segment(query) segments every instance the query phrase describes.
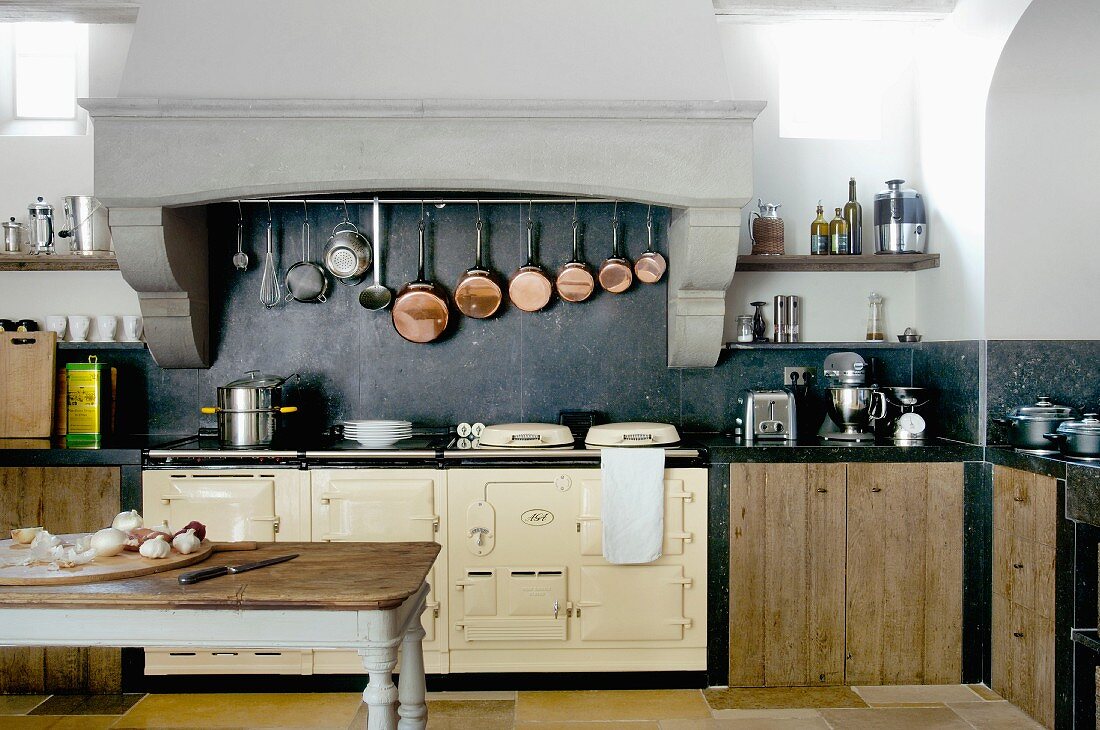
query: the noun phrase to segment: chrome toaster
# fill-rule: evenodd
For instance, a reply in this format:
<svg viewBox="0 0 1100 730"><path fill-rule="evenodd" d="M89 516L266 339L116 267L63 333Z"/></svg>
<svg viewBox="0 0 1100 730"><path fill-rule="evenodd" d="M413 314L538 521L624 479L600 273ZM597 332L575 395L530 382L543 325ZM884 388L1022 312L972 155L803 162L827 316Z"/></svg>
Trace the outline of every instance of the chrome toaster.
<svg viewBox="0 0 1100 730"><path fill-rule="evenodd" d="M791 389L784 388L775 390L746 390L737 401L742 410L735 420L747 440L775 440L792 441L797 439L796 410L795 395Z"/></svg>

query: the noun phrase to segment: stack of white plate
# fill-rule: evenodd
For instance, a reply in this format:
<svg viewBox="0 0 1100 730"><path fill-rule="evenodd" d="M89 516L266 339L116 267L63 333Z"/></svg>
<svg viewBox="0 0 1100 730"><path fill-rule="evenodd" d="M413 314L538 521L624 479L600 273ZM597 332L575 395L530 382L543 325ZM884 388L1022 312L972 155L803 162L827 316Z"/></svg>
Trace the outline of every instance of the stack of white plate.
<svg viewBox="0 0 1100 730"><path fill-rule="evenodd" d="M355 420L357 421L343 421L344 435L346 439L358 441L361 445L371 448L381 448L390 446L401 440L409 438L412 434L412 423L407 421L383 420Z"/></svg>

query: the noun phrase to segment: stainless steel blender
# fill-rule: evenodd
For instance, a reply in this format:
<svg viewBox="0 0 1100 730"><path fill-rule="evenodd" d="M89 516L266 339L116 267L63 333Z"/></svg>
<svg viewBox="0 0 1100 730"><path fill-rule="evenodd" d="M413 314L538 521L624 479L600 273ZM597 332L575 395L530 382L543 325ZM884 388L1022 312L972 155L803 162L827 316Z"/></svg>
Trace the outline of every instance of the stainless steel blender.
<svg viewBox="0 0 1100 730"><path fill-rule="evenodd" d="M836 429L830 429L827 422L820 435L827 440L855 442L874 441L875 435L869 428L872 419L884 417L886 409L886 397L873 385L867 385L868 364L859 354L851 352L829 354L824 363L823 372L829 384L826 389L828 413Z"/></svg>

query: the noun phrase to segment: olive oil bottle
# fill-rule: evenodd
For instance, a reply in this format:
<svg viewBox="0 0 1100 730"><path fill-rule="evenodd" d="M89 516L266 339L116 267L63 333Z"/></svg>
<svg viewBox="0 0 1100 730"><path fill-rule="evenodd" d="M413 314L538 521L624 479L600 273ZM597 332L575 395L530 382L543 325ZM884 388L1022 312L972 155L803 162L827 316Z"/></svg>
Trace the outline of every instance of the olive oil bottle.
<svg viewBox="0 0 1100 730"><path fill-rule="evenodd" d="M817 207L817 217L811 224L810 247L810 253L813 255L822 255L829 254L830 245L829 240L830 233L829 228L829 223L823 218L823 206L819 200Z"/></svg>
<svg viewBox="0 0 1100 730"><path fill-rule="evenodd" d="M849 237L849 249L847 253L858 255L862 254L862 208L857 199L855 177L849 179L849 199L843 210L843 216L848 227Z"/></svg>
<svg viewBox="0 0 1100 730"><path fill-rule="evenodd" d="M845 255L850 253L849 231L848 224L842 216L842 209L838 207L835 210L835 216L829 224L830 253L836 255Z"/></svg>

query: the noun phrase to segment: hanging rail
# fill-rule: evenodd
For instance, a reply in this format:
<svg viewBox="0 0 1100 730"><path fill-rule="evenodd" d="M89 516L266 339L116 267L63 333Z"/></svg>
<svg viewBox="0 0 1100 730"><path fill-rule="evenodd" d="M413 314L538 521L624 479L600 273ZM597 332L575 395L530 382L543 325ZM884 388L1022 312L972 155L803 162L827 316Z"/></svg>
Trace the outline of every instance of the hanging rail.
<svg viewBox="0 0 1100 730"><path fill-rule="evenodd" d="M391 205L428 204L438 206L453 204L510 204L514 205L523 204L531 205L535 203L544 204L611 204L625 201L603 198L519 198L510 199L490 198L432 198L411 198L379 199L378 203ZM282 198L258 198L236 199L229 201L239 204L276 204L310 205L373 204L375 198L361 199L344 198L296 198L292 199Z"/></svg>

